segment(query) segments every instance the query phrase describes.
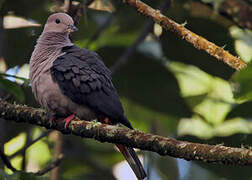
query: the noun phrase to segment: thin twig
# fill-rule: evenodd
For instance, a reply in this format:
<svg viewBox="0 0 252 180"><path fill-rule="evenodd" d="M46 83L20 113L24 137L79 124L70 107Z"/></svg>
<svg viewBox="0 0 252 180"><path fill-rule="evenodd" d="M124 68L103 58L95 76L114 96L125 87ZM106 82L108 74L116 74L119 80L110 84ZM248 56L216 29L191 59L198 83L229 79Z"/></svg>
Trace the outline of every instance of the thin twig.
<svg viewBox="0 0 252 180"><path fill-rule="evenodd" d="M0 156L3 162L6 166L8 168L14 172L15 172L19 171L17 169L13 167L8 158L2 150L0 148Z"/></svg>
<svg viewBox="0 0 252 180"><path fill-rule="evenodd" d="M231 19L240 26L252 30L252 15L251 17L252 11L252 6L247 3L247 2L239 0L225 0L218 4L217 10L223 15L228 18ZM211 2L210 2L212 7L214 7L214 3L216 3L217 2L213 1ZM201 1L200 1L201 3L203 2Z"/></svg>
<svg viewBox="0 0 252 180"><path fill-rule="evenodd" d="M59 166L59 165L63 159L63 154L60 154L57 159L47 166L47 167L42 170L41 170L36 173L34 173L35 175L40 176L41 176L47 173L53 169Z"/></svg>
<svg viewBox="0 0 252 180"><path fill-rule="evenodd" d="M62 155L63 148L62 150L63 143L63 139L62 134L57 131L54 131L54 133L52 133L53 137L54 145L54 151L53 149L54 155L54 159L56 159L61 155ZM58 180L59 178L59 167L57 167L53 169L50 173L50 180Z"/></svg>
<svg viewBox="0 0 252 180"><path fill-rule="evenodd" d="M209 19L215 22L216 22L226 28L228 28L233 25L233 22L228 19L220 14L216 13L216 11L210 6L206 4L205 5L202 1L196 2L198 1L190 1L188 2L187 2L185 7L188 11L189 10L191 16L194 17L198 18Z"/></svg>
<svg viewBox="0 0 252 180"><path fill-rule="evenodd" d="M24 171L26 167L26 150L25 150L21 153L22 157L22 161L21 170ZM31 141L31 130L33 129L29 128L26 132L25 146L27 146Z"/></svg>
<svg viewBox="0 0 252 180"><path fill-rule="evenodd" d="M112 22L112 21L114 18L114 14L113 13L109 14L109 15L106 20L98 29L89 39L87 43L87 47L93 42L98 39L101 35Z"/></svg>
<svg viewBox="0 0 252 180"><path fill-rule="evenodd" d="M152 20L147 20L147 21L144 25L142 30L139 34L139 35L133 44L129 46L126 50L116 62L113 66L110 67L111 73L113 74L120 69L121 66L127 62L134 53L141 42L143 42L148 34L152 31L154 23ZM170 3L170 0L167 0L163 1L160 7L160 11L162 12L168 7Z"/></svg>
<svg viewBox="0 0 252 180"><path fill-rule="evenodd" d="M74 22L76 25L80 23L80 20L81 16L85 16L84 11L85 5L86 7L84 0L76 4L73 4L71 0L70 3L71 3L68 9L67 13L73 18Z"/></svg>
<svg viewBox="0 0 252 180"><path fill-rule="evenodd" d="M63 154L60 154L57 159L50 164L48 166L41 170L35 173L31 173L29 174L33 174L37 176L41 176L52 170L54 168L58 166L61 162L63 158ZM0 152L0 156L3 162L6 166L8 168L14 172L23 172L25 171L20 171L13 167L8 158L1 149Z"/></svg>
<svg viewBox="0 0 252 180"><path fill-rule="evenodd" d="M52 131L53 130L48 130L42 133L41 134L40 136L26 144L24 147L13 154L9 156L9 158L13 158L19 154L23 153L24 152L31 146L38 141L44 137L49 135Z"/></svg>
<svg viewBox="0 0 252 180"><path fill-rule="evenodd" d="M237 23L241 26L249 29L252 30L252 7L244 1L232 0L225 0L222 4L220 10L220 11L225 13L229 16Z"/></svg>
<svg viewBox="0 0 252 180"><path fill-rule="evenodd" d="M162 26L164 29L169 30L173 32L179 36L180 38L185 40L190 43L196 48L200 50L203 50L209 54L217 59L222 61L231 67L237 70L240 70L246 67L246 63L244 62L240 59L234 56L220 47L219 47L213 43L208 41L208 40L192 32L186 28L185 29L184 25L179 24L163 15L159 10L156 10L139 0L121 0L123 3L128 4L133 7L141 14L145 16L149 17L154 21Z"/></svg>
<svg viewBox="0 0 252 180"><path fill-rule="evenodd" d="M11 77L18 79L23 80L25 84L29 84L30 80L29 82L29 79L17 76L13 75L11 75L4 73L0 73L0 76Z"/></svg>
<svg viewBox="0 0 252 180"><path fill-rule="evenodd" d="M128 47L124 53L121 56L115 63L114 65L110 67L111 73L112 75L117 71L121 68L120 67L126 63L134 53L136 50L136 49L141 42L143 42L146 37L152 29L154 23L151 21L147 21L149 22L146 22L140 34L134 43Z"/></svg>

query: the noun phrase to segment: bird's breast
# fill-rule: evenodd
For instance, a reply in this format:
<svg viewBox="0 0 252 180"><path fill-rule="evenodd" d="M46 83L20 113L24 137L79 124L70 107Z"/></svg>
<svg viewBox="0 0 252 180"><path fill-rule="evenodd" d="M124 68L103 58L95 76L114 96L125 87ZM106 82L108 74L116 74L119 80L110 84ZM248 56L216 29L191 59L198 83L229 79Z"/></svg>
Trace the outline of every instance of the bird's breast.
<svg viewBox="0 0 252 180"><path fill-rule="evenodd" d="M49 111L57 115L58 116L65 117L74 114L81 119L88 120L92 120L96 118L95 113L92 112L88 107L74 103L74 102L62 93L57 83L53 81L50 72L46 72L46 73L41 74L33 84L33 90L35 97L40 104Z"/></svg>
<svg viewBox="0 0 252 180"><path fill-rule="evenodd" d="M59 116L63 116L64 117L73 114L77 115L81 119L87 120L91 120L95 119L95 115L88 107L74 103L73 101L62 93L57 83L52 80L50 69L51 69L53 62L56 58L65 54L59 48L55 49L47 47L41 47L39 44L35 49L31 58L30 63L30 78L32 86L32 90L37 101L45 108L49 111Z"/></svg>

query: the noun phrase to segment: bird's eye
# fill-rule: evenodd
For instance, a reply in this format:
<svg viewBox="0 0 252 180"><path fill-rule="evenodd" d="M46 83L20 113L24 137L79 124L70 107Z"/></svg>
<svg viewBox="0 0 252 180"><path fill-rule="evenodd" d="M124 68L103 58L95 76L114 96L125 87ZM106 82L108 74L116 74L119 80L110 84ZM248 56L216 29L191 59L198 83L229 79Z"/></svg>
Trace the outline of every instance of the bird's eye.
<svg viewBox="0 0 252 180"><path fill-rule="evenodd" d="M55 21L56 24L59 24L60 22L59 18L58 20L57 18Z"/></svg>

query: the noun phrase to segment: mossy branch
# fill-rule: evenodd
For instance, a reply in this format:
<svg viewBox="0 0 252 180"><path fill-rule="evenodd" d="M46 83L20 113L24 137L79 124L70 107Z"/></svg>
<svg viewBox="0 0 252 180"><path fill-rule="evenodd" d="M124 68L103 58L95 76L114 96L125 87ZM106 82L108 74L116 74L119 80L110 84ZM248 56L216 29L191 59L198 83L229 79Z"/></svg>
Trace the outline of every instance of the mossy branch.
<svg viewBox="0 0 252 180"><path fill-rule="evenodd" d="M92 138L102 142L117 143L143 150L155 152L163 156L168 155L177 158L182 158L188 160L196 160L211 163L216 163L238 165L252 165L252 150L243 148L235 148L218 145L209 145L176 140L176 139L164 137L147 133L137 130L132 130L125 128L110 125L102 124L98 122L91 122L75 119L70 123L67 129L64 129L64 122L58 121L52 125L50 125L48 114L44 110L15 104L11 104L0 99L0 118L11 121L34 124L50 129L54 129L66 134L72 134L86 138Z"/></svg>
<svg viewBox="0 0 252 180"><path fill-rule="evenodd" d="M225 63L231 67L237 70L240 70L246 67L246 63L237 57L234 56L220 47L219 47L213 43L202 37L192 32L186 28L185 28L183 24L179 24L169 18L165 16L158 10L156 10L139 0L120 0L124 3L128 4L133 7L141 14L150 18L157 23L161 25L164 29L169 30L173 32L179 36L180 38L185 40L191 44L196 48L200 50L203 50L208 53L208 54Z"/></svg>

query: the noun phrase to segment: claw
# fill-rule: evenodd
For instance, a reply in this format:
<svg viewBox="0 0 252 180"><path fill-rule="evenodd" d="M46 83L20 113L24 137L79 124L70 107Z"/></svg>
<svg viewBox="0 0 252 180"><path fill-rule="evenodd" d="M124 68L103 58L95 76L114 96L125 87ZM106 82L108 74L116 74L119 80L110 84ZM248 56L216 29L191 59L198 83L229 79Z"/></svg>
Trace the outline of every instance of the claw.
<svg viewBox="0 0 252 180"><path fill-rule="evenodd" d="M73 114L64 119L65 125L64 124L65 129L66 129L69 123L74 119L75 115Z"/></svg>
<svg viewBox="0 0 252 180"><path fill-rule="evenodd" d="M50 128L52 126L55 120L55 116L53 114L52 116L50 116L49 122L50 124Z"/></svg>
<svg viewBox="0 0 252 180"><path fill-rule="evenodd" d="M104 120L103 120L105 124L113 125L112 124L112 123L108 117L105 117Z"/></svg>

